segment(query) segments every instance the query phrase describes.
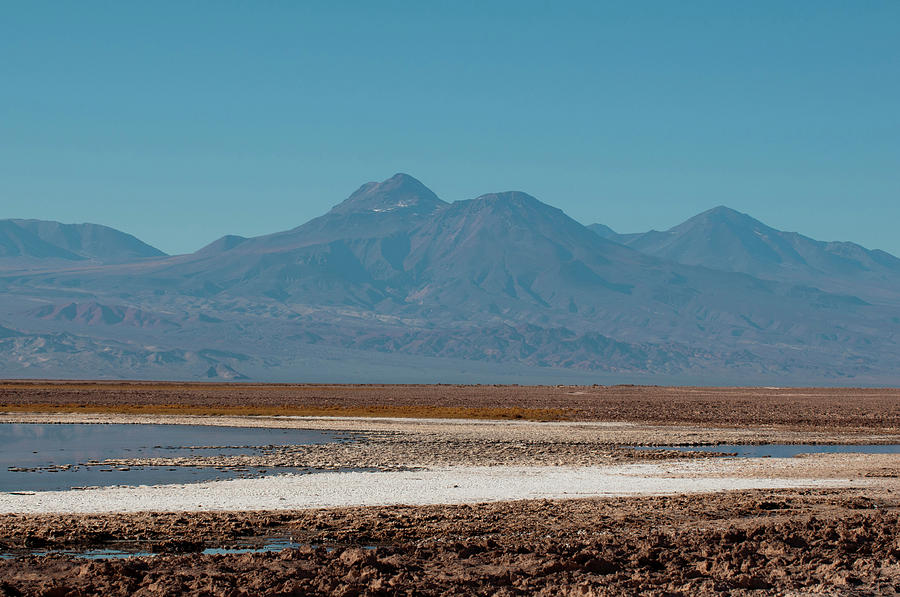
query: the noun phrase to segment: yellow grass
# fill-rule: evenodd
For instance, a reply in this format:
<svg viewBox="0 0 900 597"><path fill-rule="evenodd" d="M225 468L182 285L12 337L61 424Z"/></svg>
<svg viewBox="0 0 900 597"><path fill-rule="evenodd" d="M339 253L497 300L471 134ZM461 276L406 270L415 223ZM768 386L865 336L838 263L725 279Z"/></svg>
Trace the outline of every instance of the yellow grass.
<svg viewBox="0 0 900 597"><path fill-rule="evenodd" d="M73 404L0 404L0 412L32 413L144 414L230 416L333 416L356 417L398 417L421 418L501 420L556 421L572 419L574 412L568 409L488 408L421 406L241 406L193 406L174 404L144 405L105 405Z"/></svg>

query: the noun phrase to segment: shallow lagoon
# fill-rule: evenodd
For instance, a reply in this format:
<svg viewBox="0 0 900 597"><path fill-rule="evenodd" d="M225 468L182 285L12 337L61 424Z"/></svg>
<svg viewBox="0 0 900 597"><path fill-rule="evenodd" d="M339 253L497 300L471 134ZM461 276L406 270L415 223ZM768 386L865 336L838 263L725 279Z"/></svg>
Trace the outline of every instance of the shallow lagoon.
<svg viewBox="0 0 900 597"><path fill-rule="evenodd" d="M231 455L259 453L267 447L306 444L317 444L344 441L346 434L308 430L152 424L0 424L0 492L53 491L89 486L144 485L185 483L290 472L310 472L309 469L277 468L236 470L204 467L115 467L104 465L85 466L87 462L115 458L128 458ZM71 467L67 470L40 470L67 465ZM11 470L25 468L33 471Z"/></svg>

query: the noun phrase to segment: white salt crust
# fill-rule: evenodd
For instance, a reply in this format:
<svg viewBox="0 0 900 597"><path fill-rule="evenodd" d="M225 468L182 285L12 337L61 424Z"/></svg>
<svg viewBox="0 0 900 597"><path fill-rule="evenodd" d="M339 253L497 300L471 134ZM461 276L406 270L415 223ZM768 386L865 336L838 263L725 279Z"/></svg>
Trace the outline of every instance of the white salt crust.
<svg viewBox="0 0 900 597"><path fill-rule="evenodd" d="M206 482L194 484L103 488L18 494L0 492L0 513L98 513L154 511L211 511L303 509L350 506L451 504L530 499L653 495L716 492L730 490L857 486L866 484L861 480L837 479L741 477L737 475L739 464L733 460L705 462L653 463L591 467L485 467L451 466L418 471L388 472L339 472Z"/></svg>

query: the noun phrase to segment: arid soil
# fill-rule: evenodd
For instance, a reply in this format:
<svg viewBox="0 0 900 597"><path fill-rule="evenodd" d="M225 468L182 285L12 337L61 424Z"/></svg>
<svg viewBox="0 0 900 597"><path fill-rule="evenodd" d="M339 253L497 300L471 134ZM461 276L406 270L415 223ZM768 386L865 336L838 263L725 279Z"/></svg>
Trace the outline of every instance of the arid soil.
<svg viewBox="0 0 900 597"><path fill-rule="evenodd" d="M818 455L799 458L742 460L726 473L738 477L856 479L855 488L748 491L675 496L516 501L465 505L361 507L316 510L75 515L0 515L0 552L18 556L0 560L0 595L427 595L450 594L517 595L690 595L755 593L860 595L900 593L900 455ZM5 422L141 422L292 427L345 431L357 438L352 443L270 449L258 462L321 467L362 466L382 469L463 465L597 466L646 459L686 458L693 455L626 449L635 445L743 443L900 443L900 390L622 387L341 386L43 382L0 383L0 417ZM155 553L121 560L89 561L69 555L34 555L33 551L100 548ZM272 553L203 555L203 549L253 546L288 537L305 547ZM289 418L299 416L341 415L366 418L332 419ZM250 465L248 457L234 457L231 466Z"/></svg>
<svg viewBox="0 0 900 597"><path fill-rule="evenodd" d="M688 424L724 427L767 426L802 429L900 429L900 389L798 388L716 388L617 386L470 386L448 385L283 385L154 383L150 382L22 382L0 383L0 411L53 411L187 414L393 416L499 419L626 421L662 424Z"/></svg>
<svg viewBox="0 0 900 597"><path fill-rule="evenodd" d="M90 562L67 556L31 557L0 561L0 595L181 595L392 595L396 594L603 595L637 594L664 595L744 594L760 589L779 594L895 594L900 591L900 512L897 495L845 490L728 493L706 496L513 502L467 506L396 507L294 512L175 514L67 517L3 517L0 539L7 549L43 546L128 546L165 554L124 560ZM289 535L309 547L273 553L210 555L183 552L241 544L260 537Z"/></svg>

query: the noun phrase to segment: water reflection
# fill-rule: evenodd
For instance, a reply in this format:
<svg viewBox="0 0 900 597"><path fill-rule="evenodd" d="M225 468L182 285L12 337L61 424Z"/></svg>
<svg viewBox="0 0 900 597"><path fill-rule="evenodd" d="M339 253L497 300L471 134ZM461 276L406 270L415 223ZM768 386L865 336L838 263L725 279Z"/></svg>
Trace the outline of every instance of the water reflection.
<svg viewBox="0 0 900 597"><path fill-rule="evenodd" d="M268 468L249 468L241 470L209 467L140 467L86 466L92 462L101 462L106 459L199 456L229 456L239 454L257 454L279 446L328 443L345 440L345 435L331 432L294 429L219 427L195 425L61 424L0 424L0 492L19 492L60 490L89 486L133 485L151 485L167 483L184 483L289 472L308 472L308 469Z"/></svg>

